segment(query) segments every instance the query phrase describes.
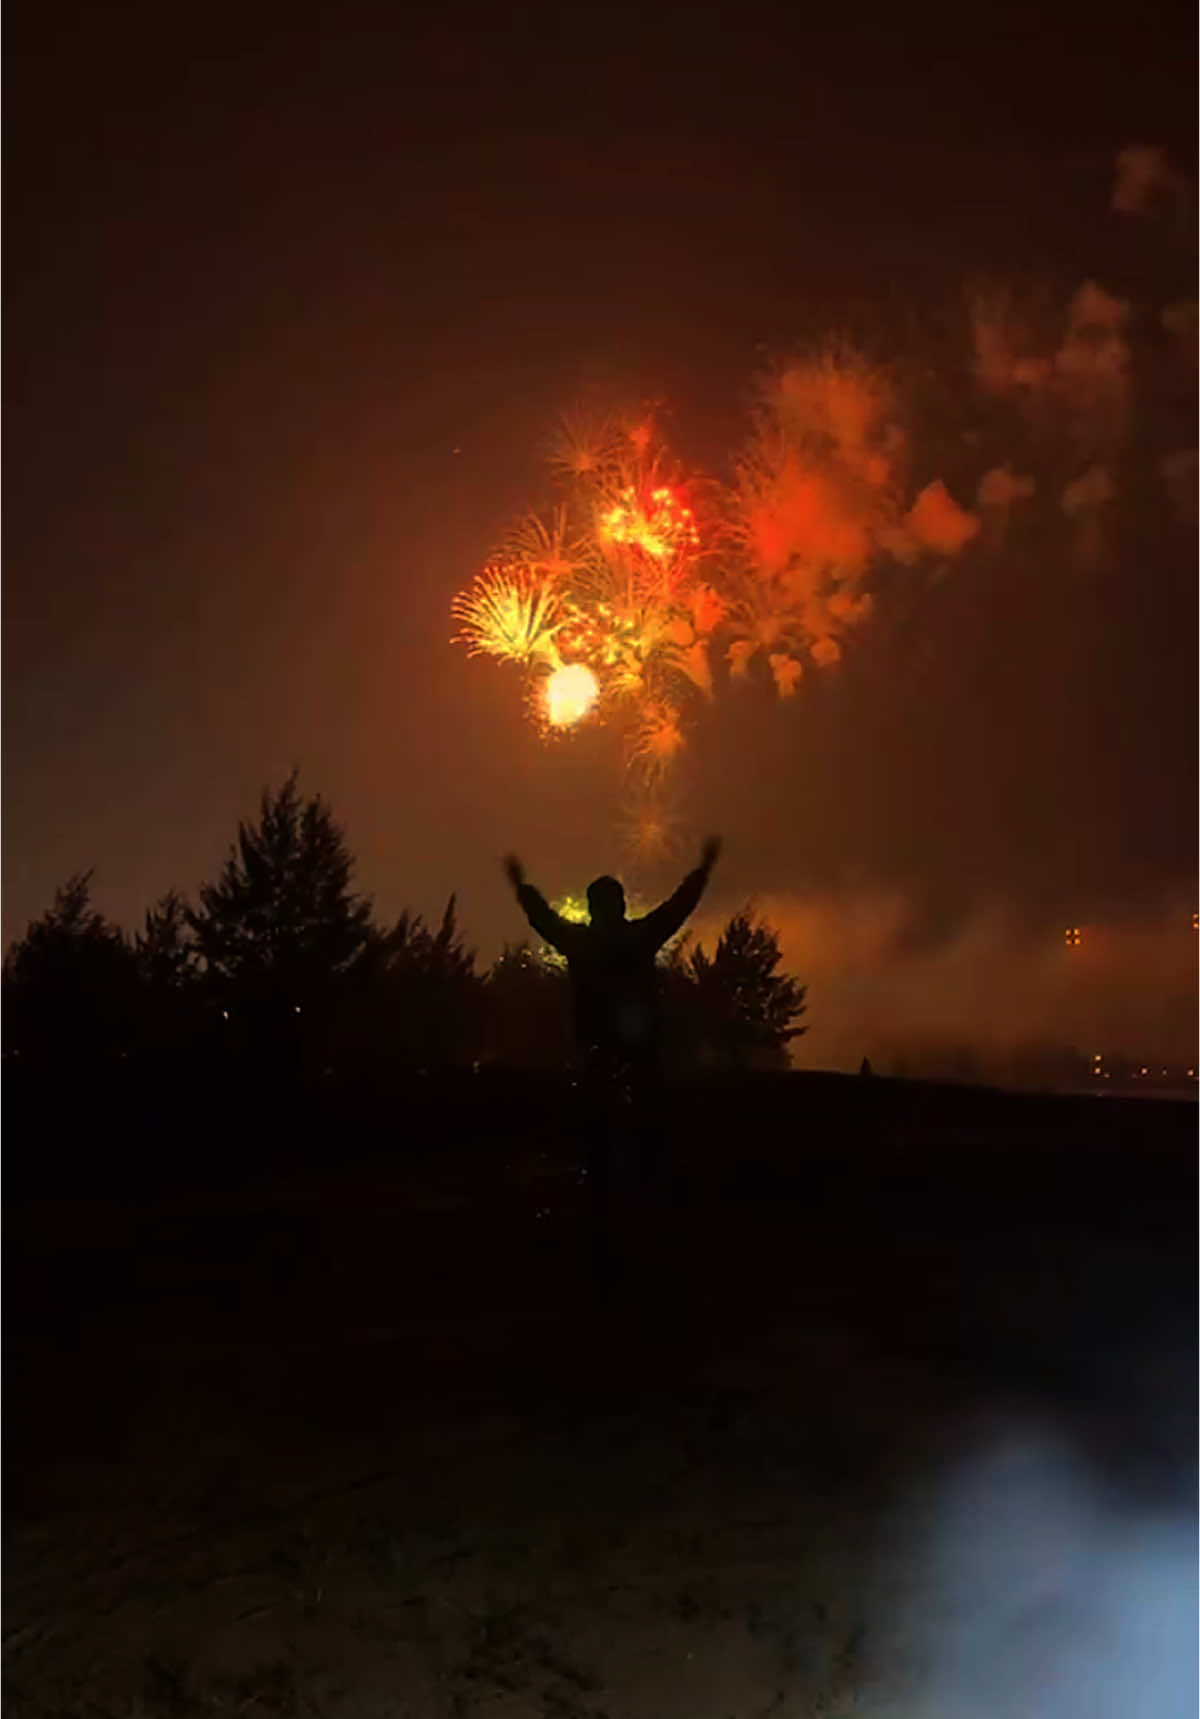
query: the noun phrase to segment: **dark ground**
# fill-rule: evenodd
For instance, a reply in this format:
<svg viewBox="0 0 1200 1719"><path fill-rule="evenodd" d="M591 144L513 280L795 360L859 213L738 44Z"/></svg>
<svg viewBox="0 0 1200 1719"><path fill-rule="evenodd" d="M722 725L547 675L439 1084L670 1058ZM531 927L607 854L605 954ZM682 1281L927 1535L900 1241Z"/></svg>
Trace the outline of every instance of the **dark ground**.
<svg viewBox="0 0 1200 1719"><path fill-rule="evenodd" d="M5 1664L8 1713L23 1715L247 1715L747 1719L804 1714L1167 1715L1195 1712L1196 1107L1151 1101L1023 1098L880 1081L794 1076L697 1093L677 1107L672 1201L664 1210L622 1201L614 1228L619 1274L607 1291L593 1281L582 1188L554 1090L537 1083L431 1092L380 1108L377 1096L254 1123L201 1102L147 1104L121 1125L173 1173L155 1187L131 1170L122 1193L65 1199L45 1167L108 1153L110 1179L123 1161L115 1110L100 1130L83 1105L39 1113L28 1091L8 1100L9 1141L37 1139L40 1177L8 1169ZM205 1138L215 1144L204 1188L195 1185Z"/></svg>

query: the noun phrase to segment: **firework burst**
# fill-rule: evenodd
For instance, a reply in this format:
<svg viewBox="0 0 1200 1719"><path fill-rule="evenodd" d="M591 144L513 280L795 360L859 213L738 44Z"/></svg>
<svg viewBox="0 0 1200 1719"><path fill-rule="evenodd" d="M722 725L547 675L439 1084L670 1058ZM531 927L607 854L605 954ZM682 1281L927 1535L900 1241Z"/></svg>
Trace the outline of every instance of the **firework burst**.
<svg viewBox="0 0 1200 1719"><path fill-rule="evenodd" d="M669 486L657 485L646 496L639 496L633 486L626 486L618 500L601 513L598 532L604 541L630 548L660 565L678 559L699 545L699 534L690 507L683 504Z"/></svg>
<svg viewBox="0 0 1200 1719"><path fill-rule="evenodd" d="M658 783L675 762L685 745L679 710L664 700L654 700L643 705L628 741L628 757L630 768L648 784Z"/></svg>
<svg viewBox="0 0 1200 1719"><path fill-rule="evenodd" d="M876 576L932 564L940 576L951 560L1002 547L1012 514L1035 513L1039 496L1071 525L1088 557L1101 551L1104 519L1120 507L1134 410L1132 308L1088 282L1051 318L1040 299L1024 307L1003 293L973 288L969 303L973 358L880 364L836 340L783 360L758 381L746 441L732 461L730 482L707 480L674 465L658 433L654 409L585 411L563 415L549 451L557 505L520 521L470 586L452 601L459 643L522 669L530 715L545 733L604 723L621 732L634 795L635 850L653 851L662 839L656 801L685 744L690 717L729 680L757 680L783 700L804 701L809 683L838 663L871 612ZM936 476L922 424L955 453L955 474L976 492L972 507ZM1165 330L1194 347L1195 306L1179 304L1163 312ZM1187 451L1165 459L1160 476L1187 508ZM1114 208L1136 196L1124 157ZM959 403L949 385L957 375L972 382L970 398ZM972 476L963 469L977 443L983 458Z"/></svg>
<svg viewBox="0 0 1200 1719"><path fill-rule="evenodd" d="M677 856L681 849L681 820L676 805L660 791L648 792L643 791L636 796L628 808L621 822L622 845L631 862L636 866L653 867Z"/></svg>
<svg viewBox="0 0 1200 1719"><path fill-rule="evenodd" d="M586 664L577 662L563 665L554 670L546 677L542 691L542 696L546 720L554 728L566 728L575 726L589 714L595 705L600 691L599 684L593 672Z"/></svg>
<svg viewBox="0 0 1200 1719"><path fill-rule="evenodd" d="M451 613L461 625L454 642L464 643L470 655L484 654L527 666L540 660L557 665L558 656L554 641L560 617L560 605L553 581L519 566L500 563L485 568L469 588L454 598Z"/></svg>
<svg viewBox="0 0 1200 1719"><path fill-rule="evenodd" d="M522 518L505 539L500 555L454 603L461 641L474 653L489 654L532 670L528 685L531 714L547 733L575 727L585 719L614 723L626 730L628 756L642 778L659 780L684 745L684 709L689 699L712 694L711 642L729 606L712 583L698 578L707 548L686 487L672 475L649 416L567 416L562 419L551 459L566 492L555 510Z"/></svg>
<svg viewBox="0 0 1200 1719"><path fill-rule="evenodd" d="M957 506L940 483L928 485L913 503L906 494L907 435L892 374L843 346L789 362L762 383L749 443L738 463L729 505L732 551L727 564L728 609L724 619L732 640L725 654L732 673L741 677L756 657L765 662L781 699L793 697L807 661L826 668L841 660L844 639L872 610L867 578L886 555L907 565L930 553L957 554L979 529L978 519Z"/></svg>
<svg viewBox="0 0 1200 1719"><path fill-rule="evenodd" d="M557 476L569 482L582 483L594 488L606 489L619 482L623 459L626 454L626 444L618 420L611 413L578 411L562 413L550 447L550 463Z"/></svg>
<svg viewBox="0 0 1200 1719"><path fill-rule="evenodd" d="M545 517L532 512L523 517L512 530L504 546L504 559L507 564L520 568L528 575L546 580L557 590L569 589L578 582L587 565L589 549L587 541L573 532L566 508L561 506Z"/></svg>

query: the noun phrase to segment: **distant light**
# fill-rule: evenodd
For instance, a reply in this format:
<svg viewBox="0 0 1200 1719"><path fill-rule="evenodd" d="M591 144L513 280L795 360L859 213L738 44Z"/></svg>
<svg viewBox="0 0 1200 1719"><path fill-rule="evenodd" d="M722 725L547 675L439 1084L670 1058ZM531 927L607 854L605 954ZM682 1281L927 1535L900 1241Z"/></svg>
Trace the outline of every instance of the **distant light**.
<svg viewBox="0 0 1200 1719"><path fill-rule="evenodd" d="M298 1014L302 1012L300 1005L294 1005L294 1012Z"/></svg>
<svg viewBox="0 0 1200 1719"><path fill-rule="evenodd" d="M1141 1075L1146 1076L1148 1073L1148 1068L1142 1067L1140 1071Z"/></svg>
<svg viewBox="0 0 1200 1719"><path fill-rule="evenodd" d="M228 1021L229 1017L229 1010L222 1010L222 1018Z"/></svg>
<svg viewBox="0 0 1200 1719"><path fill-rule="evenodd" d="M1194 1078L1196 1072L1194 1068L1189 1068L1187 1072L1189 1078Z"/></svg>

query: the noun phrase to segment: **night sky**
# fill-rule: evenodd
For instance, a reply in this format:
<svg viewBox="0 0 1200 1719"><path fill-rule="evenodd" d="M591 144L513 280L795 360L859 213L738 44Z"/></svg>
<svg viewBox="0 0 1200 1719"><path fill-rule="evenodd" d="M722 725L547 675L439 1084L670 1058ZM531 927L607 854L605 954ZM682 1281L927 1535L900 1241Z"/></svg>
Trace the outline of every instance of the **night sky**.
<svg viewBox="0 0 1200 1719"><path fill-rule="evenodd" d="M1149 328L1169 300L1195 298L1194 221L1112 213L1116 152L1136 143L1165 148L1194 207L1195 46L1190 6L1155 3L1120 13L964 6L939 12L781 9L313 10L10 7L7 16L6 532L4 542L4 937L17 936L71 870L95 865L97 904L131 928L153 897L211 875L260 789L300 765L302 785L332 800L381 912L439 912L450 889L481 952L519 930L495 860L513 846L552 892L619 864L620 751L600 733L546 749L525 717L512 673L451 648L448 606L513 514L547 498L543 453L556 413L595 387L662 402L667 434L688 461L721 471L742 434L750 378L767 358L842 328L895 352L949 350L967 281L987 274L1042 288L1060 305L1088 278L1129 300ZM893 591L835 669L782 708L764 686L730 690L695 726L680 782L687 835L721 829L729 844L716 904L892 891L912 904L913 935L937 939L997 902L1031 927L1134 919L1195 895L1197 796L1195 534L1149 493L1122 499L1121 524L1093 566L1043 544ZM1147 446L1172 446L1163 413L1196 427L1186 364L1164 404L1148 384L1136 399Z"/></svg>

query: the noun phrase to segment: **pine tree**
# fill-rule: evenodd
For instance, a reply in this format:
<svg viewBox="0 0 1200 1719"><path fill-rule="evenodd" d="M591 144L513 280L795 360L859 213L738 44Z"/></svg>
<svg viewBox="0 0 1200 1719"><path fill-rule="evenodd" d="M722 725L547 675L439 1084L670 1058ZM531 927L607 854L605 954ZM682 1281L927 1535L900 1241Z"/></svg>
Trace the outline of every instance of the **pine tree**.
<svg viewBox="0 0 1200 1719"><path fill-rule="evenodd" d="M359 1036L372 1042L375 1055L395 1063L424 1068L447 1067L474 1059L480 1026L482 981L476 971L474 952L464 945L456 915L456 897L451 894L436 932L420 916L404 912L390 929L372 929L355 971L355 1000L350 1010L358 1022Z"/></svg>
<svg viewBox="0 0 1200 1719"><path fill-rule="evenodd" d="M186 912L207 982L228 999L229 1008L268 1011L320 1007L363 955L369 940L370 903L350 889L354 863L342 830L321 797L301 798L295 771L275 794L264 789L257 823L240 822L237 837L217 882L200 886L200 910Z"/></svg>
<svg viewBox="0 0 1200 1719"><path fill-rule="evenodd" d="M134 951L143 984L154 994L160 996L185 990L196 978L198 971L198 952L189 921L189 912L185 898L172 888L145 915L143 929L134 935Z"/></svg>
<svg viewBox="0 0 1200 1719"><path fill-rule="evenodd" d="M133 950L139 983L139 1049L153 1056L180 1053L196 1047L201 1024L199 1005L199 957L185 898L172 888L145 914L143 929L134 935Z"/></svg>
<svg viewBox="0 0 1200 1719"><path fill-rule="evenodd" d="M757 922L747 907L728 920L711 959L697 946L686 963L696 987L696 1007L699 1027L710 1049L719 1060L735 1066L786 1066L786 1044L807 1030L796 1023L805 1011L806 987L777 970L782 957L777 934L765 923Z"/></svg>
<svg viewBox="0 0 1200 1719"><path fill-rule="evenodd" d="M571 1056L570 1014L565 969L549 963L524 940L516 944L506 944L485 978L485 1050L488 1061L501 1066L524 1068L564 1067Z"/></svg>
<svg viewBox="0 0 1200 1719"><path fill-rule="evenodd" d="M110 1057L127 1048L132 1035L137 991L135 956L122 932L91 905L91 871L72 875L55 893L53 904L7 952L3 965L5 1047L32 1061L88 1061Z"/></svg>

